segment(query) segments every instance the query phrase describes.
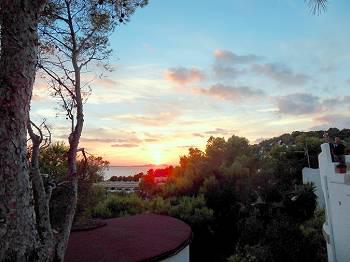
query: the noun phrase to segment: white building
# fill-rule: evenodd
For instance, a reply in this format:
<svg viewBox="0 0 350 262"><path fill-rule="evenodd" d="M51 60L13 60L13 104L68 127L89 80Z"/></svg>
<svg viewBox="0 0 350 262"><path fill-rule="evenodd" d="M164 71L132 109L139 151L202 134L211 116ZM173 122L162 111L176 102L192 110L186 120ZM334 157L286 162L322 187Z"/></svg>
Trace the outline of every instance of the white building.
<svg viewBox="0 0 350 262"><path fill-rule="evenodd" d="M327 142L321 145L322 151L319 156L319 173L312 170L315 179L310 178L310 172L303 170L303 178L304 182L313 181L319 191L321 186L324 197L326 216L326 221L323 226L323 231L327 244L328 262L350 262L350 173L348 170L346 174L337 173L335 167L337 163L332 162L329 145ZM346 155L346 162L350 163L350 156Z"/></svg>

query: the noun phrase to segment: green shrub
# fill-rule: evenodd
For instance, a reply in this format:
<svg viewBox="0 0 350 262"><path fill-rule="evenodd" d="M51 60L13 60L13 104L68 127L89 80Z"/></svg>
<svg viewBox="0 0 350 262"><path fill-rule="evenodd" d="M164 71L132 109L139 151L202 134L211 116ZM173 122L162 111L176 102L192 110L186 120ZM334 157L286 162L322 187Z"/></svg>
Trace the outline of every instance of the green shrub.
<svg viewBox="0 0 350 262"><path fill-rule="evenodd" d="M104 201L100 203L94 208L91 211L91 216L95 218L100 218L119 217L138 214L143 213L146 209L145 205L145 201L140 198L135 194L129 194L127 195L111 195Z"/></svg>
<svg viewBox="0 0 350 262"><path fill-rule="evenodd" d="M158 214L166 215L169 213L170 207L170 200L162 198L163 197L157 197L153 199L151 199L148 203L147 210L150 212Z"/></svg>
<svg viewBox="0 0 350 262"><path fill-rule="evenodd" d="M238 252L234 255L230 256L227 260L229 262L266 262L270 261L268 253L268 248L259 244L258 245L250 246L245 246L243 251L242 252Z"/></svg>
<svg viewBox="0 0 350 262"><path fill-rule="evenodd" d="M169 211L169 215L180 219L186 222L192 226L198 227L207 225L213 218L213 210L208 208L203 195L199 195L198 197L189 197L185 196L177 199L178 202L172 205Z"/></svg>
<svg viewBox="0 0 350 262"><path fill-rule="evenodd" d="M98 204L95 208L90 209L87 212L91 214L91 217L96 218L108 218L112 217L112 214L110 210L106 207L105 203L101 202L103 203Z"/></svg>

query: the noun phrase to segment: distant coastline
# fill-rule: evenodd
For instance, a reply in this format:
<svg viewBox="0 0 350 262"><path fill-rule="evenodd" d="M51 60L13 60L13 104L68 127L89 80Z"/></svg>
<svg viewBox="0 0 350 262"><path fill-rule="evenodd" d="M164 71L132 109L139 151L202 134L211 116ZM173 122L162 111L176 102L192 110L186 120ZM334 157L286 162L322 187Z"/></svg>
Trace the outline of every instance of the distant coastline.
<svg viewBox="0 0 350 262"><path fill-rule="evenodd" d="M111 165L108 167L146 167L161 166L169 166L166 164L162 165L146 164L144 165Z"/></svg>
<svg viewBox="0 0 350 262"><path fill-rule="evenodd" d="M108 169L104 171L104 180L107 180L113 176L132 176L141 172L146 173L149 169L162 168L169 166L170 165L157 165L149 164L147 165L120 166L114 165L116 166L109 166L109 168Z"/></svg>

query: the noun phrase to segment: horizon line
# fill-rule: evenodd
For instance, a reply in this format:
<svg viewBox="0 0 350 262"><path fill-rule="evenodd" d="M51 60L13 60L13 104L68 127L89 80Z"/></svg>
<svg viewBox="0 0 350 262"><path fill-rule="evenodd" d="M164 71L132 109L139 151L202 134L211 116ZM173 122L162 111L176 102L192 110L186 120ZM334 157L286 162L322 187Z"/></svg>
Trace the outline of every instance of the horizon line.
<svg viewBox="0 0 350 262"><path fill-rule="evenodd" d="M156 166L170 166L173 164L158 164L160 165L154 164L142 164L144 165L140 164L142 165L109 165L109 167L141 167Z"/></svg>

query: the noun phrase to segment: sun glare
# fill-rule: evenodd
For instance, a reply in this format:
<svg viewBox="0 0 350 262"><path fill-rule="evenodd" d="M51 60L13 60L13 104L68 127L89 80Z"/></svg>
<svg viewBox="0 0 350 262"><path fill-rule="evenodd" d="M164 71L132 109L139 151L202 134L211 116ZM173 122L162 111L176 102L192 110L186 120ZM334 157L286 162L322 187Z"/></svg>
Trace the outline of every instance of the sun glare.
<svg viewBox="0 0 350 262"><path fill-rule="evenodd" d="M153 151L151 154L152 159L153 163L153 164L158 165L160 165L162 162L162 155L160 151Z"/></svg>

